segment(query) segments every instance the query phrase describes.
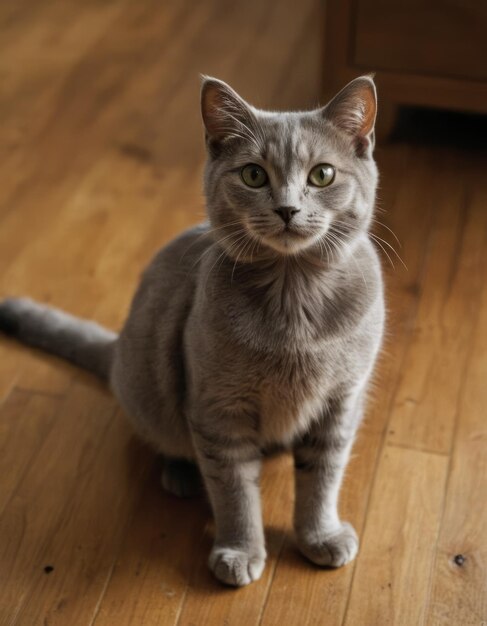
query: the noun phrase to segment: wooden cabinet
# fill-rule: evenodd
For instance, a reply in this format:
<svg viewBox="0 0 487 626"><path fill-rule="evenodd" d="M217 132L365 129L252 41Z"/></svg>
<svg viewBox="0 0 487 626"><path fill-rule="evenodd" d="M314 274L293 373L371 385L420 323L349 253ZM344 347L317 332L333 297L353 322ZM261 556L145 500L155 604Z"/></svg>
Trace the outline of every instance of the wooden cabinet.
<svg viewBox="0 0 487 626"><path fill-rule="evenodd" d="M325 78L328 95L359 74L375 71L381 99L389 106L397 104L411 104L487 113L487 0L327 0Z"/></svg>

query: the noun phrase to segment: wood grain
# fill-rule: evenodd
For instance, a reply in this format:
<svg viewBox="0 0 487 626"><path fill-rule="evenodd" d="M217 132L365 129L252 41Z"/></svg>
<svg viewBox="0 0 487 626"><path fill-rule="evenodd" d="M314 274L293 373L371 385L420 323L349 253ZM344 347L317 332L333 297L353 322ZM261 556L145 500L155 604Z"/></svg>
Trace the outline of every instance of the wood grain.
<svg viewBox="0 0 487 626"><path fill-rule="evenodd" d="M405 626L421 623L428 595L428 581L441 517L444 487L448 468L448 459L444 456L391 446L387 446L377 469L377 476L370 504L360 553L357 562L354 581L344 624L390 624Z"/></svg>
<svg viewBox="0 0 487 626"><path fill-rule="evenodd" d="M1 338L0 348L0 625L55 624L81 626L123 624L258 626L282 625L479 624L486 616L486 494L485 379L487 375L486 153L472 148L467 138L452 144L448 132L437 138L425 127L420 143L405 135L376 149L381 175L376 225L388 295L388 331L367 411L341 495L341 514L355 525L362 539L359 559L339 571L322 570L307 563L296 550L292 531L293 483L291 458L285 455L266 461L262 486L269 561L261 581L242 590L227 590L211 578L206 563L214 529L205 498L182 502L163 493L159 484L160 464L154 453L136 440L112 396L95 380L65 363ZM198 101L199 71L229 80L247 99L267 108L308 108L318 103L322 89L323 4L319 1L267 3L250 0L246 3L111 0L80 3L75 0L26 1L0 4L0 156L0 294L27 294L118 329L123 322L139 275L157 248L203 217L202 177L204 153ZM341 71L346 50L338 29L330 34L327 67L334 82L355 76ZM380 96L392 88L407 99L407 88L379 75ZM437 87L423 76L421 84L427 98ZM341 20L349 19L349 3L341 3Z"/></svg>
<svg viewBox="0 0 487 626"><path fill-rule="evenodd" d="M390 423L389 442L445 453L450 451L457 407L457 400L468 354L481 292L485 259L483 252L485 244L484 234L487 217L485 207L471 202L473 180L470 176L455 178L456 159L446 163L443 159L438 162L441 173L441 181L433 174L430 179L435 205L442 209L435 211L435 223L430 244L431 258L424 278L415 331L410 344ZM443 175L451 180L447 190L443 183Z"/></svg>
<svg viewBox="0 0 487 626"><path fill-rule="evenodd" d="M61 398L54 396L34 394L16 389L9 396L0 410L0 517L3 510L7 506L24 474L28 472L38 453L42 443L53 426L54 420Z"/></svg>
<svg viewBox="0 0 487 626"><path fill-rule="evenodd" d="M487 350L487 225L485 219L485 205L487 198L485 191L476 192L473 202L482 217L478 224L479 236L483 236L483 263L480 269L481 293L475 331L470 347L468 362L458 406L457 425L453 446L445 507L438 544L432 582L432 594L425 623L439 626L458 623L473 626L487 621L487 535L485 531L487 518L487 456L486 452L487 430L485 411L487 404L486 370Z"/></svg>

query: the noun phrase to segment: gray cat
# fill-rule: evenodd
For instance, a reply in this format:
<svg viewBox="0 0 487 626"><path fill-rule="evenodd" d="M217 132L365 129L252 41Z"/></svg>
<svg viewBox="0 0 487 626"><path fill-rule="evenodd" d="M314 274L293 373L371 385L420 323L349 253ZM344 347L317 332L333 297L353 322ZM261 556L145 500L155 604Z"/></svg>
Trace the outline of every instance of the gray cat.
<svg viewBox="0 0 487 626"><path fill-rule="evenodd" d="M182 496L192 494L200 484L200 473L212 504L217 534L208 564L219 580L231 585L245 585L261 577L266 557L259 491L261 460L266 451L277 446L293 449L296 489L294 523L298 546L304 555L318 565L340 567L355 557L359 539L351 525L340 520L337 509L340 484L363 409L365 392L381 342L384 319L383 287L379 260L368 234L373 212L378 174L373 157L376 92L372 78L365 76L350 82L326 107L308 112L275 113L256 110L222 81L205 77L202 88L202 108L208 156L204 181L210 222L188 230L160 251L146 270L132 304L128 320L119 335L27 299L7 299L0 304L0 328L23 341L59 355L106 378L139 433L166 457L162 479L165 489Z"/></svg>

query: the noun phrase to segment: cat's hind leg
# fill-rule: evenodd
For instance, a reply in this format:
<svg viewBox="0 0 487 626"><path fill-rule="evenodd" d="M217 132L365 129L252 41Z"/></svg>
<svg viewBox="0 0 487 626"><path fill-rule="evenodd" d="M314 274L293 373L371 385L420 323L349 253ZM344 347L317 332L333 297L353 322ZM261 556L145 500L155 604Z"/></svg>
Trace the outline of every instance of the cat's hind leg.
<svg viewBox="0 0 487 626"><path fill-rule="evenodd" d="M187 498L199 495L203 490L203 484L199 470L196 464L188 460L182 459L169 458L165 457L161 477L161 481L162 485L166 491L181 498Z"/></svg>

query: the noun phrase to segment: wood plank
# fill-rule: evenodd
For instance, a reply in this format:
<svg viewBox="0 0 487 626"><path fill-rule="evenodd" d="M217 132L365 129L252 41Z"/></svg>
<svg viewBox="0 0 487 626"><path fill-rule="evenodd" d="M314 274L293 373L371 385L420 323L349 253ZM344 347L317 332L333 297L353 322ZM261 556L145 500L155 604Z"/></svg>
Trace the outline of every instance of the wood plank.
<svg viewBox="0 0 487 626"><path fill-rule="evenodd" d="M430 625L457 624L473 626L487 622L487 536L485 530L487 526L487 432L484 409L487 405L487 309L487 258L481 274L483 281L482 297L476 329L471 347L458 410L458 422L446 497L446 502L436 556L436 561L433 575L432 592L426 623ZM483 191L477 192L476 203L485 211L487 196ZM487 226L478 222L478 229L484 236L484 250L487 251Z"/></svg>
<svg viewBox="0 0 487 626"><path fill-rule="evenodd" d="M59 397L35 394L22 391L14 390L1 406L0 411L0 516L7 505L23 475L28 471L44 441L53 425L55 415L61 401Z"/></svg>
<svg viewBox="0 0 487 626"><path fill-rule="evenodd" d="M14 263L17 257L30 248L34 239L43 243L44 256L49 249L49 233L65 210L65 202L77 192L81 181L105 148L113 141L111 134L118 125L125 126L131 109L145 95L143 85L153 91L157 83L154 75L158 68L151 65L140 73L137 63L144 64L145 56L138 57L130 50L130 63L123 67L113 62L113 56L120 45L120 37L133 41L133 21L138 14L130 11L123 17L130 25L123 23L119 25L119 31L109 37L84 59L82 67L77 67L69 78L69 85L64 85L64 91L51 106L63 112L56 120L50 120L36 139L36 151L26 150L22 170L29 179L29 187L14 188L2 216L0 235L2 239L1 254L5 263ZM150 38L157 41L172 24L182 10L160 11L156 23L148 13L144 18L154 31ZM99 92L112 83L116 84L111 98L101 99ZM84 89L85 74L91 74L99 77L95 83L89 82L89 91ZM85 129L87 109L91 109L94 124ZM189 43L182 30L176 48ZM168 39L168 46L160 45L160 55L164 53L172 40ZM76 94L83 88L84 98L78 98ZM76 152L70 156L66 152L72 153L72 144L77 146ZM149 56L154 43L144 52ZM122 99L116 97L119 91L123 92ZM51 155L46 164L45 158L46 154ZM100 63L104 65L104 72L99 68ZM190 21L194 31L196 25ZM125 106L121 105L125 96ZM15 235L15 245L11 240Z"/></svg>
<svg viewBox="0 0 487 626"><path fill-rule="evenodd" d="M385 449L379 465L368 513L344 624L348 626L362 624L388 624L396 626L409 626L422 623L429 588L428 584L442 512L443 496L449 460L446 456L397 447L389 445Z"/></svg>
<svg viewBox="0 0 487 626"><path fill-rule="evenodd" d="M188 581L192 576L199 558L208 548L207 528L209 523L210 510L203 498L182 500L163 492L160 482L161 465L157 463L142 493L140 504L134 512L134 518L127 531L111 576L95 614L93 624L142 624L162 626L176 623L188 586Z"/></svg>
<svg viewBox="0 0 487 626"><path fill-rule="evenodd" d="M2 341L0 343L0 403L4 402L10 394L14 386L19 374L18 369L21 358L18 345L15 345L14 342L9 342L2 337Z"/></svg>
<svg viewBox="0 0 487 626"><path fill-rule="evenodd" d="M39 449L37 456L24 475L0 518L0 559L3 581L0 590L0 621L7 620L9 624L66 623L89 623L113 565L114 556L139 494L140 482L153 456L138 443L134 444L130 427L117 415L114 399L99 387L78 382L60 406L52 429ZM53 567L53 572L46 573L44 567Z"/></svg>
<svg viewBox="0 0 487 626"><path fill-rule="evenodd" d="M483 253L484 244L483 232L487 217L484 207L469 202L470 177L455 176L461 166L459 160L454 157L441 159L438 164L441 169L441 177L434 177L431 182L435 190L437 211L428 265L423 285L416 326L403 370L389 429L389 442L448 454L451 448L458 395L475 321L475 313L478 307L484 260ZM451 181L446 191L443 181L443 175Z"/></svg>
<svg viewBox="0 0 487 626"><path fill-rule="evenodd" d="M430 151L412 150L405 144L378 151L378 162L384 181L378 195L374 232L383 240L376 245L383 267L387 308L386 328L382 350L372 382L370 407L366 413L363 428L374 432L383 433L390 416L391 407L398 380L413 332L426 264L428 257L432 226L434 222L434 190L431 185L430 169L438 156ZM415 179L415 185L411 185L411 179ZM410 228L411 223L415 224L414 230Z"/></svg>
<svg viewBox="0 0 487 626"><path fill-rule="evenodd" d="M2 26L1 46L4 52L0 57L0 73L3 77L0 92L3 122L0 132L0 154L4 165L0 174L3 210L12 210L13 202L12 192L28 181L27 194L32 187L33 175L32 164L37 163L46 168L46 151L38 148L44 132L53 136L53 127L60 121L56 111L59 107L58 101L62 97L63 87L73 69L82 64L82 60L99 39L103 39L106 32L124 8L125 1L106 3L94 2L75 7L69 2L55 2L43 3L41 11L38 4L32 1L17 3L20 9L14 17L10 16ZM57 182L59 187L69 171L70 160L65 160L63 174ZM83 90L88 100L92 87L92 80ZM2 9L6 8L10 3L2 3ZM76 9L76 20L71 14ZM51 153L49 158L55 157L55 153Z"/></svg>

